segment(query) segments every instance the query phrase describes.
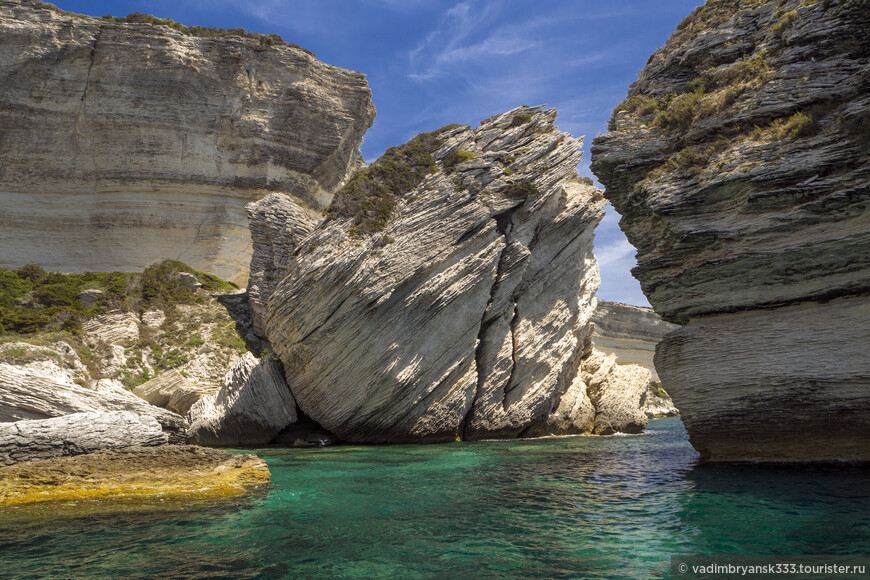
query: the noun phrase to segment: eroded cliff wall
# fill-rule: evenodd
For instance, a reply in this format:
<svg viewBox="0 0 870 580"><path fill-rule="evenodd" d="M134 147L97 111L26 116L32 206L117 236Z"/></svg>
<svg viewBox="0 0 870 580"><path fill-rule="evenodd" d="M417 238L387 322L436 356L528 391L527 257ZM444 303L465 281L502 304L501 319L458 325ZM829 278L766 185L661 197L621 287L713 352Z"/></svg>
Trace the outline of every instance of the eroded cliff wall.
<svg viewBox="0 0 870 580"><path fill-rule="evenodd" d="M611 120L610 133L594 140L592 167L621 218L620 226L638 251L638 265L633 271L654 309L666 320L687 325L665 337L657 349L656 368L683 417L692 442L705 459L725 461L869 460L870 446L855 444L870 427L870 352L867 326L870 288L870 15L867 0L783 1L721 0L708 2L683 21L662 49L653 55Z"/></svg>
<svg viewBox="0 0 870 580"><path fill-rule="evenodd" d="M0 266L11 267L32 263L60 271L118 270L137 271L159 258L175 258L239 284L246 282L251 249L245 205L273 191L282 191L318 211L329 205L332 193L357 166L361 138L375 116L364 75L324 64L302 49L282 45L268 46L250 38L205 38L190 36L165 26L118 23L66 15L31 2L1 0L0 5L0 211Z"/></svg>

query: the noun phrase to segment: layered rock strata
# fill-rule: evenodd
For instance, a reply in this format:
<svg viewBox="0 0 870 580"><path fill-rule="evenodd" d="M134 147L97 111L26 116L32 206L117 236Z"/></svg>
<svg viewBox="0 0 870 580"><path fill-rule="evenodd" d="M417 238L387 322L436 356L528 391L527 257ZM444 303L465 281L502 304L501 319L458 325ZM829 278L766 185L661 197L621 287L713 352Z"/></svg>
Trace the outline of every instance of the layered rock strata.
<svg viewBox="0 0 870 580"><path fill-rule="evenodd" d="M9 505L51 501L113 500L194 499L207 499L238 496L269 482L270 473L265 462L251 454L238 455L219 450L182 445L170 445L158 447L133 447L115 450L104 450L84 455L47 459L0 467L0 505Z"/></svg>
<svg viewBox="0 0 870 580"><path fill-rule="evenodd" d="M11 423L0 423L0 464L8 465L23 461L84 454L104 449L115 449L136 446L155 446L167 444L168 438L155 418L151 416L134 414L128 411L77 413L45 420L22 420Z"/></svg>
<svg viewBox="0 0 870 580"><path fill-rule="evenodd" d="M325 64L299 48L283 45L267 46L249 37L207 38L189 36L165 26L120 23L64 14L29 1L1 0L0 15L0 147L5 161L0 169L0 266L12 267L32 262L57 271L136 271L167 255L241 285L245 283L251 248L244 206L274 190L290 192L315 210L329 205L331 194L357 165L362 136L375 116L364 75Z"/></svg>
<svg viewBox="0 0 870 580"><path fill-rule="evenodd" d="M63 381L49 375L0 362L0 424L28 419L45 419L78 413L124 411L140 416L153 418L159 423L171 442L184 442L187 422L184 418L175 413L149 404L135 395L108 381L89 387Z"/></svg>
<svg viewBox="0 0 870 580"><path fill-rule="evenodd" d="M485 120L478 129L455 125L420 137L391 151L337 193L327 220L296 247L285 278L274 290L268 305L267 336L285 366L287 381L301 410L343 440L363 442L437 441L547 434L588 433L622 428L636 432L646 423L642 415L618 420L595 405L606 400L607 387L595 394L582 367L587 360L599 271L592 252L593 229L602 217L603 198L597 189L578 180L581 141L554 129L555 109L522 108ZM649 379L625 385L625 396L639 401Z"/></svg>
<svg viewBox="0 0 870 580"><path fill-rule="evenodd" d="M142 398L150 404L169 409L182 416L186 416L192 406L204 396L214 394L216 386L197 385L189 381L178 371L171 369L162 373L156 377L132 389L133 394Z"/></svg>
<svg viewBox="0 0 870 580"><path fill-rule="evenodd" d="M870 353L867 326L870 291L870 47L867 34L870 16L865 2L765 2L725 0L705 4L684 21L663 48L656 52L629 91L629 98L614 111L610 133L595 140L592 167L622 219L620 226L638 250L638 266L633 271L653 307L666 320L686 325L665 337L657 349L655 367L680 410L692 443L704 459L714 461L781 461L870 460L870 449L860 435L870 430Z"/></svg>
<svg viewBox="0 0 870 580"><path fill-rule="evenodd" d="M668 332L677 328L677 326L663 321L652 309L608 301L599 300L592 320L595 325L593 340L595 348L605 353L615 355L618 364L637 364L649 370L653 381L659 381L653 362L656 346Z"/></svg>
<svg viewBox="0 0 870 580"><path fill-rule="evenodd" d="M286 427L297 420L295 403L278 363L269 356L259 360L250 353L246 353L228 373L220 390L216 394L204 396L191 407L189 417L191 424L188 434L188 441L195 444L221 446L244 445L260 445L269 443Z"/></svg>
<svg viewBox="0 0 870 580"><path fill-rule="evenodd" d="M276 285L289 274L289 268L293 261L293 253L304 238L308 236L320 221L320 217L309 209L303 207L285 195L275 193L247 206L253 249L248 286L248 295L253 315L253 331L260 335L265 335L265 326L266 306Z"/></svg>

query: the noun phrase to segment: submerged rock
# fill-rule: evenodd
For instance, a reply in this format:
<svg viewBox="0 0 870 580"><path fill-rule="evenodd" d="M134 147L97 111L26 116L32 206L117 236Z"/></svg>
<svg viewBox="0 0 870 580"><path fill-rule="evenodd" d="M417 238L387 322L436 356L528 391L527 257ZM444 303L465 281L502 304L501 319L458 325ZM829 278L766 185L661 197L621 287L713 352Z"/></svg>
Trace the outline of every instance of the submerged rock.
<svg viewBox="0 0 870 580"><path fill-rule="evenodd" d="M136 446L154 446L168 444L168 438L155 418L126 411L77 413L43 420L23 420L10 423L0 423L0 464L8 464L47 458L78 455L106 449L115 449Z"/></svg>
<svg viewBox="0 0 870 580"><path fill-rule="evenodd" d="M268 304L267 337L284 364L288 383L301 410L342 440L365 442L428 441L521 436L530 432L587 433L594 431L596 409L581 367L587 354L599 272L592 251L593 229L603 215L601 192L577 178L580 140L554 129L555 110L525 107L485 120L478 129L456 126L421 135L402 147L392 149L338 192L324 222L297 246ZM613 422L632 430L642 428L633 410L629 420Z"/></svg>
<svg viewBox="0 0 870 580"><path fill-rule="evenodd" d="M667 335L657 348L655 368L679 408L693 444L705 461L793 461L870 460L870 450L860 435L870 430L870 354L866 332L870 301L870 73L868 66L870 14L865 2L758 2L722 0L697 9L650 60L611 121L611 132L594 140L592 167L621 218L620 226L637 249L638 265L633 271L653 307L665 320L685 325Z"/></svg>
<svg viewBox="0 0 870 580"><path fill-rule="evenodd" d="M194 36L168 26L117 22L63 13L52 6L28 0L6 0L0 4L0 93L0 138L4 159L0 182L0 248L0 265L8 267L32 263L64 271L138 271L159 258L171 256L244 286L251 249L244 205L273 191L291 191L302 202L321 210L357 165L362 137L376 114L365 75L326 64L298 46L236 35L220 38Z"/></svg>
<svg viewBox="0 0 870 580"><path fill-rule="evenodd" d="M224 451L184 445L169 445L158 447L132 447L114 450L105 450L83 455L32 461L0 468L0 505L20 504L51 501L184 499L189 500L239 496L270 481L269 468L263 460L251 454L232 454Z"/></svg>
<svg viewBox="0 0 870 580"><path fill-rule="evenodd" d="M188 441L193 444L222 446L243 445L260 445L269 443L288 425L296 421L296 406L279 366L269 355L260 360L247 352L227 375L219 392L203 397L191 407L189 415L191 425L188 431Z"/></svg>

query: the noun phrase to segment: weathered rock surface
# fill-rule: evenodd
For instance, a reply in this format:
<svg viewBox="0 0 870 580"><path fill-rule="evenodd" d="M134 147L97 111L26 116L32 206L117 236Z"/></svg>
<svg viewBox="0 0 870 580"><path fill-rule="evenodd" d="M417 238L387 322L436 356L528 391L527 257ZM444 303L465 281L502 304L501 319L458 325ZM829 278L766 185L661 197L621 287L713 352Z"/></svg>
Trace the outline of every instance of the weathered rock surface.
<svg viewBox="0 0 870 580"><path fill-rule="evenodd" d="M395 206L385 210L390 198L370 199L357 217L334 211L332 220L318 226L297 248L284 279L275 289L268 305L267 336L284 364L287 381L301 410L324 427L346 441L429 441L521 436L527 434L593 432L597 410L581 368L588 345L599 273L592 251L593 229L602 216L603 198L598 190L577 180L580 141L554 129L555 110L522 108L485 120L479 128L449 127L387 154L427 166L420 148L433 141L431 173L427 170L395 198ZM367 178L390 173L391 161L381 170L377 162L356 183L365 192ZM634 430L642 424L613 418L612 423Z"/></svg>
<svg viewBox="0 0 870 580"><path fill-rule="evenodd" d="M168 438L155 418L126 411L78 413L42 420L23 420L10 423L0 423L0 464L8 465L20 462L54 457L78 455L104 449L115 449L134 446L156 446L168 443Z"/></svg>
<svg viewBox="0 0 870 580"><path fill-rule="evenodd" d="M198 401L201 397L215 393L216 387L208 385L197 385L188 380L178 371L173 368L162 373L156 377L132 389L133 394L143 399L152 405L169 409L182 416L186 416L192 405Z"/></svg>
<svg viewBox="0 0 870 580"><path fill-rule="evenodd" d="M257 202L253 202L247 206L253 248L248 285L248 295L253 312L253 331L262 336L265 336L265 326L266 306L276 285L288 275L294 252L302 240L310 234L320 220L311 210L304 208L284 194L271 194Z"/></svg>
<svg viewBox="0 0 870 580"><path fill-rule="evenodd" d="M660 387L660 382L651 382L646 392L643 407L642 409L648 418L673 417L681 415L678 408L674 405L672 398Z"/></svg>
<svg viewBox="0 0 870 580"><path fill-rule="evenodd" d="M191 425L188 431L188 441L195 444L224 446L266 444L273 440L280 431L296 420L296 405L278 364L269 355L260 360L247 352L227 375L219 392L213 395L204 396L191 407L189 415Z"/></svg>
<svg viewBox="0 0 870 580"><path fill-rule="evenodd" d="M46 268L64 271L136 271L167 255L241 285L246 281L251 248L244 205L274 191L288 191L316 210L328 206L332 193L356 166L363 134L375 116L364 75L324 64L305 51L291 46L266 46L251 38L196 38L164 26L119 23L67 15L24 1L0 1L0 143L4 161L0 173L0 265L6 267L37 263Z"/></svg>
<svg viewBox="0 0 870 580"><path fill-rule="evenodd" d="M155 418L169 437L171 442L184 442L187 421L177 414L149 404L133 394L107 381L93 389L53 379L40 372L29 371L10 364L0 363L0 423L19 421L25 419L45 419L77 413L119 411L128 411L138 415Z"/></svg>
<svg viewBox="0 0 870 580"><path fill-rule="evenodd" d="M50 501L74 501L104 499L120 500L151 499L157 497L164 499L207 499L238 496L270 481L269 468L263 460L251 454L238 455L219 450L183 445L167 445L158 447L132 447L114 450L105 450L73 457L63 457L27 462L0 468L0 504L19 504Z"/></svg>
<svg viewBox="0 0 870 580"><path fill-rule="evenodd" d="M592 340L595 348L607 354L615 354L617 364L637 364L649 370L653 381L659 381L653 361L656 346L669 331L676 329L677 325L664 322L652 309L608 301L599 300L591 321L596 325Z"/></svg>
<svg viewBox="0 0 870 580"><path fill-rule="evenodd" d="M130 312L115 312L92 318L83 324L83 328L88 335L89 339L102 341L106 343L119 345L125 347L131 346L139 340L140 334L137 316Z"/></svg>
<svg viewBox="0 0 870 580"><path fill-rule="evenodd" d="M657 350L655 368L682 414L694 446L710 461L777 461L870 460L870 449L861 438L870 428L870 353L866 318L870 294L870 43L867 34L870 18L867 2L759 2L722 0L697 9L650 60L611 121L611 133L595 139L592 167L622 219L620 225L639 253L635 274L654 309L666 320L687 325L664 338Z"/></svg>

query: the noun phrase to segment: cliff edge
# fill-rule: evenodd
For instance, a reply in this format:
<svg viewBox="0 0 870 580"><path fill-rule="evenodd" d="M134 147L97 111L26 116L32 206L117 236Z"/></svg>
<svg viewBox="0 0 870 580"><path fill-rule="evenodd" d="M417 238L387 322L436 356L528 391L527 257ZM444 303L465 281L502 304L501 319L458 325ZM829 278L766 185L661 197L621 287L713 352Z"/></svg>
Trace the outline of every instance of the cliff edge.
<svg viewBox="0 0 870 580"><path fill-rule="evenodd" d="M31 262L57 271L137 271L164 257L175 258L243 286L252 249L244 205L274 191L286 192L311 209L322 210L360 161L358 148L375 115L364 75L322 63L300 47L242 36L212 38L190 35L169 26L121 22L71 15L35 1L1 0L0 13L0 149L4 154L0 173L0 267L17 267Z"/></svg>
<svg viewBox="0 0 870 580"><path fill-rule="evenodd" d="M867 322L870 311L870 79L870 10L866 1L813 1L710 0L681 23L663 48L654 53L610 121L610 133L595 139L591 167L606 188L605 194L622 216L620 226L638 251L638 265L633 271L653 307L665 320L685 325L665 337L656 350L655 367L681 413L692 443L705 460L791 462L870 459L870 450L859 435L870 428L870 355Z"/></svg>

